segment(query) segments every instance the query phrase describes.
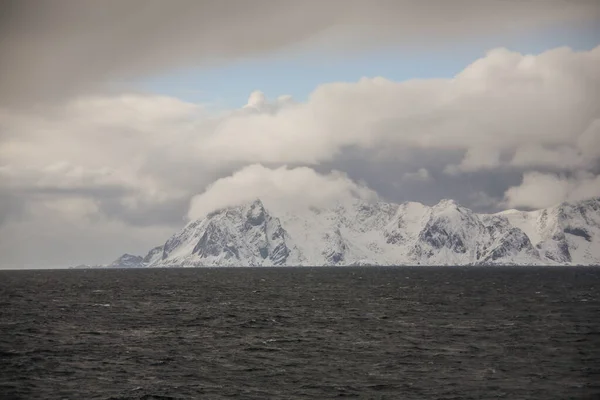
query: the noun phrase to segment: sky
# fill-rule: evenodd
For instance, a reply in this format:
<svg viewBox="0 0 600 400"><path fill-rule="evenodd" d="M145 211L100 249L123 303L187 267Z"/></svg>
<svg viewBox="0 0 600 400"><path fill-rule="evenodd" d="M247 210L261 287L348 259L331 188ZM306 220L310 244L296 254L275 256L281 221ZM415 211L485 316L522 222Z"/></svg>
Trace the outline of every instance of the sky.
<svg viewBox="0 0 600 400"><path fill-rule="evenodd" d="M509 208L536 209L600 195L600 3L592 0L468 0L419 2L408 0L333 0L327 1L243 0L109 0L101 2L19 0L0 2L0 181L0 268L46 268L110 262L123 253L144 254L189 222L216 208L260 198L290 207L324 206L349 197L392 202L417 201L432 205L447 197L479 212L495 212Z"/></svg>
<svg viewBox="0 0 600 400"><path fill-rule="evenodd" d="M467 37L427 52L427 48L405 49L391 45L373 50L365 49L359 52L337 56L330 56L314 50L277 53L265 57L236 61L223 66L208 68L182 68L143 78L138 81L115 82L114 85L133 85L149 92L176 97L190 102L211 103L214 107L227 108L241 107L246 104L250 92L259 89L272 99L284 94L290 95L299 101L305 101L312 90L322 83L338 81L353 82L363 77L382 76L395 81L401 81L409 79L451 78L473 61L485 55L488 50L499 47L505 47L524 54L536 54L558 47L567 46L575 50L590 50L600 44L600 28L593 22L585 22L577 26L556 26L537 29L524 36L495 33L485 37Z"/></svg>

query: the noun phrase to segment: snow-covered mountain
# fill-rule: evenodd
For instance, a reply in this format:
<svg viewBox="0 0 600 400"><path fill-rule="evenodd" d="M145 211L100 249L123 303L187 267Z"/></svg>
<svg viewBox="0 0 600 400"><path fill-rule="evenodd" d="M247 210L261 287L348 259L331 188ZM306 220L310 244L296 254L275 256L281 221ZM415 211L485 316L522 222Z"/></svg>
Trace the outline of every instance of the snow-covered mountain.
<svg viewBox="0 0 600 400"><path fill-rule="evenodd" d="M329 209L312 208L301 212L273 214L258 200L248 204L216 211L199 220L191 222L162 245L154 248L144 257L125 255L110 266L147 267L200 266L401 265L532 265L536 264L549 265L600 265L600 197L575 203L565 203L545 209L529 212L510 210L494 214L477 214L451 200L443 200L433 207L411 202L400 204L363 202L358 200Z"/></svg>
<svg viewBox="0 0 600 400"><path fill-rule="evenodd" d="M124 254L112 263L107 266L113 268L133 268L143 266L144 257L128 254Z"/></svg>

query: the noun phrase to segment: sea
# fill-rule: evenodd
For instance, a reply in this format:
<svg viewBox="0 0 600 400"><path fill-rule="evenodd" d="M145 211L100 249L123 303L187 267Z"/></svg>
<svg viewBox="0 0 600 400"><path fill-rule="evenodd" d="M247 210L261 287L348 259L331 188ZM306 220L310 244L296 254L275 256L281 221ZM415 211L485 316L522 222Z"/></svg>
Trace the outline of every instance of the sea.
<svg viewBox="0 0 600 400"><path fill-rule="evenodd" d="M419 267L217 268L48 270L0 271L0 399L462 399L600 399L600 268L574 267Z"/></svg>

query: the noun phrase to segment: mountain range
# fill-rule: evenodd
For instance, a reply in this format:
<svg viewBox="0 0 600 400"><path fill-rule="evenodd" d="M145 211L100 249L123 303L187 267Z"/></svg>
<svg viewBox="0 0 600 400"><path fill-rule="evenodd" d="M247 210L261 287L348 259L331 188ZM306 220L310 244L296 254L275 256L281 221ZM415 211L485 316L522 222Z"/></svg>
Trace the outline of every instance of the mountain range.
<svg viewBox="0 0 600 400"><path fill-rule="evenodd" d="M532 211L509 210L494 214L478 214L452 200L443 200L431 207L415 202L397 204L380 202L372 203L358 200L328 208L310 208L299 212L274 214L259 200L215 211L200 219L191 222L161 245L153 248L144 256L125 254L106 267L128 268L135 267L294 266L409 265L600 265L600 197L584 201L560 204L549 208Z"/></svg>

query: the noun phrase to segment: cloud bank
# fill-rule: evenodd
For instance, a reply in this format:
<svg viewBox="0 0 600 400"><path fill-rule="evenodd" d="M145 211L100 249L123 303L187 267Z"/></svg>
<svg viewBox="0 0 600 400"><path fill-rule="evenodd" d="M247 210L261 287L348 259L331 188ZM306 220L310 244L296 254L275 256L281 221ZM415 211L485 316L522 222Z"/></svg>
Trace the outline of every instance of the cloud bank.
<svg viewBox="0 0 600 400"><path fill-rule="evenodd" d="M600 196L600 175L596 175L584 172L580 172L570 177L558 174L547 174L536 172L528 172L524 174L521 185L509 188L505 193L506 205L510 207L521 208L521 207L542 208L551 206L564 201L576 201L588 199L592 197Z"/></svg>
<svg viewBox="0 0 600 400"><path fill-rule="evenodd" d="M28 250L14 240L28 238L27 247L43 248L51 259L72 263L73 258L61 258L86 228L91 229L107 258L136 247L135 235L145 228L144 242L150 245L164 240L164 235L185 223L186 216L194 218L216 208L263 196L273 205L320 204L352 196L370 196L373 192L386 201L416 200L431 204L448 196L480 211L495 211L504 207L537 208L563 201L600 195L600 48L579 52L563 47L536 55L524 55L504 49L492 50L451 79L432 79L395 82L381 77L365 78L353 83L333 82L316 87L306 102L298 102L285 95L271 101L258 91L251 94L246 107L214 114L202 106L163 96L135 94L78 96L60 106L39 110L0 110L0 239L4 261L26 263ZM38 232L54 230L62 236L62 247ZM123 231L124 243L113 240L114 231Z"/></svg>
<svg viewBox="0 0 600 400"><path fill-rule="evenodd" d="M300 167L291 169L284 167L269 169L261 165L250 165L228 177L219 179L208 187L205 192L192 198L188 214L188 218L192 220L201 218L215 210L243 204L260 198L267 207L276 211L293 211L299 209L311 207L325 207L354 198L373 200L377 198L376 193L352 181L346 176L338 171L334 171L326 175L316 173L312 168Z"/></svg>

